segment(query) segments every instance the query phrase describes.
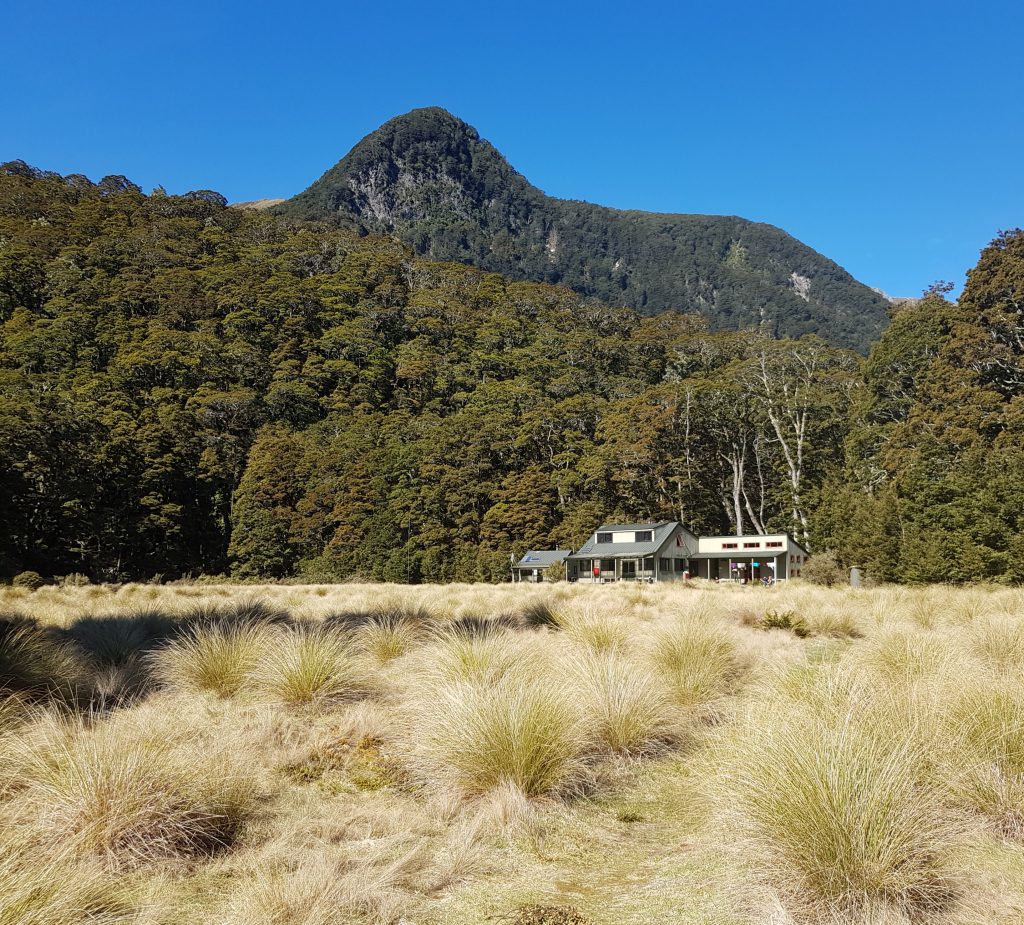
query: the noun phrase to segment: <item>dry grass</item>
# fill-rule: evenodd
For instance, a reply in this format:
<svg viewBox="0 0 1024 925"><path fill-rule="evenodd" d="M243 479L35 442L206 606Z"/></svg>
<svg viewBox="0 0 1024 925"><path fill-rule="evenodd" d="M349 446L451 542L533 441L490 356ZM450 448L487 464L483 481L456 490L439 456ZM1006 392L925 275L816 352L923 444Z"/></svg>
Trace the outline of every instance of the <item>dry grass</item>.
<svg viewBox="0 0 1024 925"><path fill-rule="evenodd" d="M529 797L549 795L573 785L587 741L581 715L569 698L566 688L554 681L526 677L484 683L454 682L434 686L425 691L421 707L411 712L404 741L412 764L428 784L451 787L464 796L478 796L510 784Z"/></svg>
<svg viewBox="0 0 1024 925"><path fill-rule="evenodd" d="M112 925L130 922L132 911L130 905L118 899L116 889L99 868L76 861L67 851L56 848L45 854L8 840L0 841L0 925L80 925L87 922L91 925Z"/></svg>
<svg viewBox="0 0 1024 925"><path fill-rule="evenodd" d="M213 854L231 845L245 820L254 812L258 793L253 780L243 772L236 759L204 742L177 742L163 730L129 720L97 718L93 723L48 716L23 738L9 760L18 770L21 786L16 789L14 814L41 843L72 846L79 855L92 855L115 867L127 867L155 860Z"/></svg>
<svg viewBox="0 0 1024 925"><path fill-rule="evenodd" d="M742 673L742 662L736 643L726 629L714 623L706 623L692 617L673 622L655 633L651 640L650 658L655 669L665 681L676 704L687 709L700 709L713 705L734 687Z"/></svg>
<svg viewBox="0 0 1024 925"><path fill-rule="evenodd" d="M366 669L358 660L353 644L339 633L315 627L304 626L281 632L268 641L253 673L255 685L266 694L290 706L314 706L357 696L366 691L370 681Z"/></svg>
<svg viewBox="0 0 1024 925"><path fill-rule="evenodd" d="M0 674L0 925L93 922L333 925L337 923L583 921L597 925L793 923L971 923L1024 920L1021 844L1024 837L1024 594L1011 589L818 589L796 583L772 589L697 584L688 587L195 585L0 589Z"/></svg>
<svg viewBox="0 0 1024 925"><path fill-rule="evenodd" d="M226 622L194 627L155 652L152 658L154 674L166 685L177 690L208 692L224 697L237 693L245 684L258 664L261 655L273 648L281 637L259 624Z"/></svg>
<svg viewBox="0 0 1024 925"><path fill-rule="evenodd" d="M735 730L723 767L725 814L760 876L781 895L791 914L804 921L817 922L832 916L857 920L889 912L910 917L944 912L955 899L955 874L950 852L956 837L955 823L944 810L941 789L928 777L928 746L887 706L862 690L842 685L819 692L785 710L754 709Z"/></svg>
<svg viewBox="0 0 1024 925"><path fill-rule="evenodd" d="M602 747L619 754L636 755L653 751L678 736L679 728L675 712L671 708L670 692L643 666L614 652L587 653L577 656L567 665L572 682L573 699L579 704L596 741Z"/></svg>

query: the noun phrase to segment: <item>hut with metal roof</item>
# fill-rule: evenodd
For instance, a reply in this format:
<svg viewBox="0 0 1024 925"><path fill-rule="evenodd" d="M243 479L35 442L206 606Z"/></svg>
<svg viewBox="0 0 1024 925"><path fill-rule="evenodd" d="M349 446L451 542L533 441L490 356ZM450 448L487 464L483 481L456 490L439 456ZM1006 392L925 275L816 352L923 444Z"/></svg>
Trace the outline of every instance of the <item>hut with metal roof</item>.
<svg viewBox="0 0 1024 925"><path fill-rule="evenodd" d="M559 550L531 550L526 552L523 557L512 565L512 582L539 582L544 580L550 567L560 563L564 563L571 554L573 550Z"/></svg>
<svg viewBox="0 0 1024 925"><path fill-rule="evenodd" d="M676 521L661 521L645 523L601 525L578 550L566 559L568 580L589 583L602 583L620 581L673 581L685 579L692 575L690 560L697 552L698 540L696 536Z"/></svg>

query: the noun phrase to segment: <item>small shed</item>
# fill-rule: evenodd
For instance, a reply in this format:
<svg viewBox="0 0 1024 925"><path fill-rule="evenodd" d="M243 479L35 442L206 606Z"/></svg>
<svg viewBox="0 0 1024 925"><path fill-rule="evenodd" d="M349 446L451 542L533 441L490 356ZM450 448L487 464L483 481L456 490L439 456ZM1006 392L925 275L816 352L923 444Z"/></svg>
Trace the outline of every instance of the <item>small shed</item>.
<svg viewBox="0 0 1024 925"><path fill-rule="evenodd" d="M520 560L512 565L512 582L527 582L534 583L543 581L545 577L545 572L550 566L564 562L572 554L572 550L531 550L526 552Z"/></svg>

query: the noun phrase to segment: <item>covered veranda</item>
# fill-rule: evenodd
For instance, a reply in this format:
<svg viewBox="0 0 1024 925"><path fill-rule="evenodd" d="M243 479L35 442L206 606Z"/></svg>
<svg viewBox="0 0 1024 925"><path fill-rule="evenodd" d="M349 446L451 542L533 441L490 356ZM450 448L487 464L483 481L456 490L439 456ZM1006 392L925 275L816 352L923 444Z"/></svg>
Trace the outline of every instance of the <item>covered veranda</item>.
<svg viewBox="0 0 1024 925"><path fill-rule="evenodd" d="M699 554L693 558L696 576L721 583L753 584L764 583L767 579L772 582L785 581L788 577L787 564L788 560L786 552L773 555L740 555L724 552Z"/></svg>

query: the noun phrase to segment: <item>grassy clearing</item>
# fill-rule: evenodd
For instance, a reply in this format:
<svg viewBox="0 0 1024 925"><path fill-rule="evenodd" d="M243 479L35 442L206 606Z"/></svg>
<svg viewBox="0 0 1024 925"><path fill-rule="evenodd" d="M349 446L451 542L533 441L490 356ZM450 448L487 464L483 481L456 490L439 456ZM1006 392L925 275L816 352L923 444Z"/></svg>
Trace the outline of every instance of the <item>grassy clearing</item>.
<svg viewBox="0 0 1024 925"><path fill-rule="evenodd" d="M795 583L781 588L504 586L149 586L0 589L0 733L0 923L229 923L565 923L599 925L791 923L969 923L1024 921L1024 594L999 589L820 590Z"/></svg>

